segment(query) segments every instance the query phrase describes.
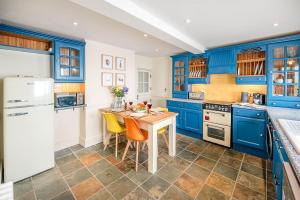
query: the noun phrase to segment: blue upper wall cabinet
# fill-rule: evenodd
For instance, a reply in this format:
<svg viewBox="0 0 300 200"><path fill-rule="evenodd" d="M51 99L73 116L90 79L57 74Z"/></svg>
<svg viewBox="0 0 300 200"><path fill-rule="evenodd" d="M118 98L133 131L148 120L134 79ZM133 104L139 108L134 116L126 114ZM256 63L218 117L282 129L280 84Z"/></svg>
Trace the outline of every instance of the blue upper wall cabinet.
<svg viewBox="0 0 300 200"><path fill-rule="evenodd" d="M175 56L172 61L173 63L173 79L172 77L173 85L172 92L173 90L173 98L180 98L187 99L188 97L188 56L186 55L181 55L179 56Z"/></svg>
<svg viewBox="0 0 300 200"><path fill-rule="evenodd" d="M271 106L275 106L295 108L300 108L299 82L300 74L299 68L300 50L300 40L294 40L296 41L285 42L273 44L269 45L268 50L268 100L267 104Z"/></svg>
<svg viewBox="0 0 300 200"><path fill-rule="evenodd" d="M235 57L234 48L220 48L222 49L218 49L208 50L208 61L209 59L208 68L208 74L235 74L236 72Z"/></svg>
<svg viewBox="0 0 300 200"><path fill-rule="evenodd" d="M188 66L188 83L191 84L205 84L209 83L208 67L208 63L207 54L200 54L194 55L196 54L191 54L189 55Z"/></svg>
<svg viewBox="0 0 300 200"><path fill-rule="evenodd" d="M55 81L58 82L84 82L84 46L82 45L75 45L63 42L55 42L55 61L54 68L53 72Z"/></svg>

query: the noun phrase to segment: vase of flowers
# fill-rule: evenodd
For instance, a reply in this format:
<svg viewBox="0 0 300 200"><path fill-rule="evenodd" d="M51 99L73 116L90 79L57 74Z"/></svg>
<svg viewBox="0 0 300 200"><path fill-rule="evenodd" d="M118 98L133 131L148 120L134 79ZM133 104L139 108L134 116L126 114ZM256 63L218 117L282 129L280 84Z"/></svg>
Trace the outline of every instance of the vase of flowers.
<svg viewBox="0 0 300 200"><path fill-rule="evenodd" d="M112 93L115 97L114 102L112 104L112 109L115 110L121 110L122 108L122 101L125 96L128 92L128 87L124 86L125 87L114 86L116 87L112 87L111 91Z"/></svg>

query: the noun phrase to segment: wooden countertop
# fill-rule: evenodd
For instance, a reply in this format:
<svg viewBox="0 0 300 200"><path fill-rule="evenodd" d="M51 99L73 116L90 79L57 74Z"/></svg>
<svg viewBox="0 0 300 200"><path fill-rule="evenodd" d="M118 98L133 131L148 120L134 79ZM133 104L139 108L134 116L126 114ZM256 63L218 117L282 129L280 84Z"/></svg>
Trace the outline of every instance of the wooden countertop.
<svg viewBox="0 0 300 200"><path fill-rule="evenodd" d="M147 114L141 117L132 117L134 118L138 121L150 124L156 124L166 119L171 118L178 115L177 113L169 112L163 112L159 113L153 113ZM129 116L132 111L127 111L115 112L110 109L112 108L101 108L103 109L98 109L102 112L109 112L113 113L118 116L123 117Z"/></svg>

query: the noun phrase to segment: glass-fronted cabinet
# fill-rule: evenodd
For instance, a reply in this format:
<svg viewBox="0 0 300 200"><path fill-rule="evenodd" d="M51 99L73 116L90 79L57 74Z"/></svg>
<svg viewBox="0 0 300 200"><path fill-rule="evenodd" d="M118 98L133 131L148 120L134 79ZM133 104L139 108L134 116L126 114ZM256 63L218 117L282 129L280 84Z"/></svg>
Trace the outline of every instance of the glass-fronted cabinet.
<svg viewBox="0 0 300 200"><path fill-rule="evenodd" d="M54 76L55 82L84 82L84 46L80 45L76 45L60 42L56 42L55 45L55 63Z"/></svg>
<svg viewBox="0 0 300 200"><path fill-rule="evenodd" d="M300 48L300 41L296 41L294 42L290 42L275 44L269 46L269 72L268 97L270 101L269 104L274 106L293 107L300 108L299 82L299 62L300 56L299 52Z"/></svg>
<svg viewBox="0 0 300 200"><path fill-rule="evenodd" d="M188 86L187 82L188 70L188 57L186 56L180 56L178 57L173 57L173 97L176 98L187 98L188 96Z"/></svg>

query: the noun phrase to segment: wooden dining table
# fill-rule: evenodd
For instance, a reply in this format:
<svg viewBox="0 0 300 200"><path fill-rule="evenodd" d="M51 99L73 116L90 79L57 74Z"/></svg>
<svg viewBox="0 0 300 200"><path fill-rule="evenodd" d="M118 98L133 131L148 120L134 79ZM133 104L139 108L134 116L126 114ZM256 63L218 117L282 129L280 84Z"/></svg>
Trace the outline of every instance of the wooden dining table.
<svg viewBox="0 0 300 200"><path fill-rule="evenodd" d="M169 112L151 112L150 114L146 114L140 117L134 117L138 123L140 128L148 131L148 171L153 174L157 171L158 144L157 139L157 131L161 128L168 127L169 145L168 150L169 155L173 158L176 154L176 119L177 113ZM119 122L124 123L123 118L130 115L133 111L125 111L115 112L110 109L112 108L102 108L99 112L110 112L116 115ZM104 118L102 115L103 142L104 144L108 144L109 142L107 138L108 134L109 134L106 127L106 123Z"/></svg>

